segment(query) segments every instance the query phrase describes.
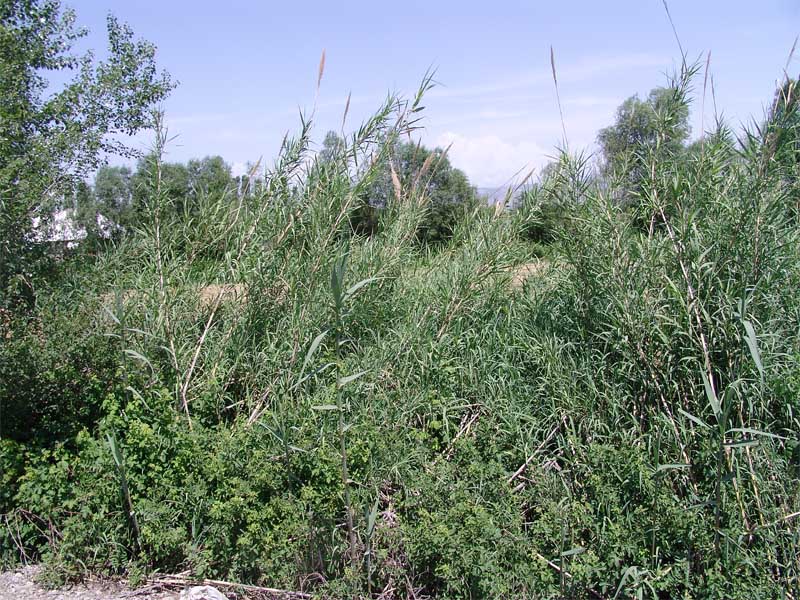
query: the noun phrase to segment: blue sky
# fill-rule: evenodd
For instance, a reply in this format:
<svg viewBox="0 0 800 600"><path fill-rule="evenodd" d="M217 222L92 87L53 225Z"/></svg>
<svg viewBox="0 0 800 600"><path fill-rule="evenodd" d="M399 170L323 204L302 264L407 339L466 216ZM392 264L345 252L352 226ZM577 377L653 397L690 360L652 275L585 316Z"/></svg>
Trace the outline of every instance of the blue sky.
<svg viewBox="0 0 800 600"><path fill-rule="evenodd" d="M427 95L423 142L430 145L451 145L451 162L466 171L474 184L487 187L504 186L518 170L542 166L561 139L561 127L549 63L550 45L554 47L569 148L592 148L598 130L612 122L615 109L626 97L665 83L667 74L676 69L680 55L661 0L528 2L501 1L309 2L142 0L63 0L92 31L88 43L100 49L104 42L105 15L110 11L158 46L158 62L181 83L164 106L170 133L179 135L170 148L171 161L219 153L240 172L248 161L273 159L285 132L297 129L299 108L311 109L315 96L317 69L323 48L326 53L326 67L317 103L315 138L320 141L328 129L338 129L348 92L353 96L348 123L353 126L378 106L388 91L412 94L428 67L435 67L439 86ZM782 73L795 38L800 32L800 0L670 0L669 7L684 49L693 60L710 52L718 108L733 126L761 115ZM692 118L694 136L700 135L700 78ZM706 125L711 124L714 111L706 99ZM793 59L788 72L800 73L800 58Z"/></svg>

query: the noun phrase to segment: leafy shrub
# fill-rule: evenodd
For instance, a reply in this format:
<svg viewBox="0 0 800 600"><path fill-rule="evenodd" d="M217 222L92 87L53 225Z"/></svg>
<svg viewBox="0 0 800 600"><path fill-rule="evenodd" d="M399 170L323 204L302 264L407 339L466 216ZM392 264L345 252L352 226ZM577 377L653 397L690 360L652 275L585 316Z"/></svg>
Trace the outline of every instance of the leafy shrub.
<svg viewBox="0 0 800 600"><path fill-rule="evenodd" d="M586 156L561 155L555 172L535 198L552 203L553 213L464 212L436 253L418 244L417 235L428 206L424 186L388 201L372 236L351 236L351 220L397 138L412 126L421 95L407 102L392 97L362 128L323 157L310 154L307 128L285 145L259 196L231 205L229 195L209 196L202 234L194 220L176 218L157 167L164 138L159 136L146 186L143 229L90 262L75 256L2 348L3 437L0 447L3 561L20 552L45 558L58 577L79 577L84 571L143 574L156 569L313 592L321 597L656 597L775 597L798 586L797 477L800 472L798 334L800 273L790 164L774 159L767 126L737 146L724 127L690 153L641 153L636 208L619 202L629 179L597 176ZM512 286L513 273L543 248L523 240L535 218L547 223L535 239L548 245L546 267L530 275L525 287ZM659 110L664 122L684 111L693 70L686 68L670 86L673 102Z"/></svg>

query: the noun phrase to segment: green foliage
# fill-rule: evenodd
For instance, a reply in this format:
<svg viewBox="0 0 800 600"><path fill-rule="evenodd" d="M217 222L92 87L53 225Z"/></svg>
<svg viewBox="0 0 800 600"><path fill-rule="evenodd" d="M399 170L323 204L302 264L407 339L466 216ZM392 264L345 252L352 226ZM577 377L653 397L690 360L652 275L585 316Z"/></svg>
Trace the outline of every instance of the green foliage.
<svg viewBox="0 0 800 600"><path fill-rule="evenodd" d="M427 206L426 211L417 228L416 236L419 243L426 246L440 246L450 240L459 221L478 206L478 198L475 188L471 186L465 174L451 165L445 151L438 148L431 150L416 142L385 141L385 150L381 153L379 164L366 167L371 174L368 181L359 191L359 206L351 215L350 222L354 232L361 235L373 235L379 230L381 214L390 206L402 202L405 195L411 197L425 194ZM319 164L326 165L333 163L346 147L345 140L331 130L326 136L319 154Z"/></svg>
<svg viewBox="0 0 800 600"><path fill-rule="evenodd" d="M559 233L566 230L566 223L570 216L570 207L562 202L560 191L564 186L565 179L567 175L564 165L557 162L549 162L542 171L540 179L521 193L520 200L516 213L523 238L537 244L549 245L557 241Z"/></svg>
<svg viewBox="0 0 800 600"><path fill-rule="evenodd" d="M0 345L0 398L2 402L2 414L0 418L0 435L5 438L21 441L44 440L48 443L73 438L80 429L96 422L102 413L102 408L108 397L121 393L123 388L118 346L112 337L85 334L98 322L90 312L100 308L96 298L79 316L64 305L56 306L41 302L37 316L31 319L19 319ZM63 298L64 302L79 301L80 295L76 294L70 298Z"/></svg>
<svg viewBox="0 0 800 600"><path fill-rule="evenodd" d="M477 206L478 200L475 188L471 186L466 176L462 171L451 166L445 150L439 149L430 150L420 145L409 142L398 144L392 155L392 165L395 170L400 183L400 193L413 194L424 193L428 198L428 211L417 231L417 238L424 245L435 246L449 241L453 236L458 222ZM383 202L392 202L397 191L384 176L383 190L375 190L371 200L378 198Z"/></svg>
<svg viewBox="0 0 800 600"><path fill-rule="evenodd" d="M220 156L208 156L202 159L191 159L187 165L191 195L197 198L204 196L215 196L224 193L231 184L231 169Z"/></svg>
<svg viewBox="0 0 800 600"><path fill-rule="evenodd" d="M132 178L133 174L128 167L119 167L103 166L96 172L93 191L96 202L91 211L91 221L88 225L97 227L98 215L102 215L105 219L111 223L112 234L116 233L121 229L134 225L136 220L133 212L133 185Z"/></svg>
<svg viewBox="0 0 800 600"><path fill-rule="evenodd" d="M72 202L76 224L86 230L88 239L95 242L103 238L119 238L123 233L131 234L146 221L149 170L153 161L153 156L140 157L135 172L125 166L101 166L95 175L93 188L81 180L76 184ZM210 197L217 197L232 190L233 182L229 167L220 156L211 156L201 159L192 159L187 164L177 163L161 163L161 184L164 189L167 201L177 216L183 219L193 218L200 212L202 204Z"/></svg>
<svg viewBox="0 0 800 600"><path fill-rule="evenodd" d="M436 253L418 241L431 202L455 197L424 181L434 172L405 167L423 150L396 141L413 129L427 80L412 101L392 97L350 137L330 139L321 153L309 151L310 124L305 122L256 189L232 199L228 187L208 185L190 209L178 211L171 171L163 164L164 133L141 171L140 221L135 231L88 261L76 255L43 290L30 317L0 320L0 433L0 557L44 558L55 577L190 570L194 575L310 592L320 597L557 598L743 598L797 595L800 359L800 263L792 164L768 132L786 130L778 110L740 146L722 125L690 152L658 150L684 116L692 69L683 69L659 111L653 135L636 141L637 206L618 202L632 188L624 172L597 178L587 157L562 154L517 214L475 209L459 215ZM384 190L378 227L368 236L352 236L352 222L367 199ZM525 271L538 249L529 239L549 245L541 270ZM442 155L429 153L430 169Z"/></svg>
<svg viewBox="0 0 800 600"><path fill-rule="evenodd" d="M72 48L87 32L76 27L74 11L62 9L58 0L9 0L0 5L0 157L0 290L3 306L20 297L32 298L35 268L42 256L40 247L34 243L33 228L35 218L44 227L53 210L55 199L61 197L99 165L105 154L132 154L131 150L118 141L118 134L130 135L151 125L150 110L164 98L173 86L168 76L157 72L154 60L155 48L151 43L134 40L132 31L112 16L108 18L109 56L104 62L95 62L91 53L77 55ZM60 73L69 80L61 89L50 91L47 73Z"/></svg>
<svg viewBox="0 0 800 600"><path fill-rule="evenodd" d="M689 122L689 108L685 93L676 83L668 87L661 87L651 90L646 101L635 95L625 100L618 108L614 125L602 129L598 135L603 171L609 177L617 176L622 179L621 192L627 194L637 194L640 190L641 182L648 176L647 165L656 160L667 162L673 156L681 152L690 132Z"/></svg>

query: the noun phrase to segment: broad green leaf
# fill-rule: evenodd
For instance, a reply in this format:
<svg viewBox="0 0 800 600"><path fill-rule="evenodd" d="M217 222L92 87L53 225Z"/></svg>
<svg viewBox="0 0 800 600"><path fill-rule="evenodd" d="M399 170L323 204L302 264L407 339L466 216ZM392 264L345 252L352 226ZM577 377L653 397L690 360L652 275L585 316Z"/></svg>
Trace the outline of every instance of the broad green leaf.
<svg viewBox="0 0 800 600"><path fill-rule="evenodd" d="M660 465L656 468L656 472L671 470L675 470L689 468L692 466L690 464L678 463L672 463L670 464L664 464Z"/></svg>
<svg viewBox="0 0 800 600"><path fill-rule="evenodd" d="M103 304L103 309L112 320L118 325L120 325L120 321L116 315L108 306L104 305Z"/></svg>
<svg viewBox="0 0 800 600"><path fill-rule="evenodd" d="M704 371L702 375L706 396L713 410L715 417L719 418L722 412L720 403L716 393L707 375Z"/></svg>
<svg viewBox="0 0 800 600"><path fill-rule="evenodd" d="M110 433L106 433L106 438L112 454L115 463L117 467L121 469L123 464L122 459L121 453L119 449L114 435Z"/></svg>
<svg viewBox="0 0 800 600"><path fill-rule="evenodd" d="M754 429L750 428L734 428L729 430L729 433L740 433L758 436L761 436L779 440L787 440L788 438L778 435Z"/></svg>
<svg viewBox="0 0 800 600"><path fill-rule="evenodd" d="M710 426L700 419L682 409L678 409L678 412L689 419L696 424L700 425L702 427L706 428L710 428Z"/></svg>
<svg viewBox="0 0 800 600"><path fill-rule="evenodd" d="M334 364L336 363L330 362L310 371L293 385L291 389L295 390L301 385L310 379L332 367L336 365Z"/></svg>
<svg viewBox="0 0 800 600"><path fill-rule="evenodd" d="M338 382L339 387L343 387L347 384L356 380L363 376L368 371L361 371L361 372L344 377L340 378Z"/></svg>
<svg viewBox="0 0 800 600"><path fill-rule="evenodd" d="M334 262L331 273L331 288L336 308L338 313L340 314L343 306L344 298L343 289L346 270L347 252Z"/></svg>
<svg viewBox="0 0 800 600"><path fill-rule="evenodd" d="M124 353L141 362L145 364L153 371L153 366L147 358L138 352L134 350L130 349L124 349Z"/></svg>
<svg viewBox="0 0 800 600"><path fill-rule="evenodd" d="M378 511L379 502L380 498L377 496L371 510L367 514L367 537L371 537L372 533L373 533L377 515Z"/></svg>
<svg viewBox="0 0 800 600"><path fill-rule="evenodd" d="M130 328L126 328L126 331L148 337L152 337L152 334L145 331L141 329L132 327L128 327Z"/></svg>
<svg viewBox="0 0 800 600"><path fill-rule="evenodd" d="M371 283L380 279L379 277L370 277L359 282L348 288L344 295L345 300L352 298L358 290Z"/></svg>
<svg viewBox="0 0 800 600"><path fill-rule="evenodd" d="M328 332L328 330L324 330L315 337L310 346L303 363L300 373L300 378L297 384L298 386L302 378L316 351Z"/></svg>
<svg viewBox="0 0 800 600"><path fill-rule="evenodd" d="M764 370L758 346L757 337L752 323L748 320L742 319L742 323L744 327L746 335L745 336L745 340L749 349L752 358L759 372L762 382L764 377Z"/></svg>
<svg viewBox="0 0 800 600"><path fill-rule="evenodd" d="M760 444L758 440L744 440L746 441L741 441L725 443L724 446L725 448L734 449L744 447L756 446Z"/></svg>

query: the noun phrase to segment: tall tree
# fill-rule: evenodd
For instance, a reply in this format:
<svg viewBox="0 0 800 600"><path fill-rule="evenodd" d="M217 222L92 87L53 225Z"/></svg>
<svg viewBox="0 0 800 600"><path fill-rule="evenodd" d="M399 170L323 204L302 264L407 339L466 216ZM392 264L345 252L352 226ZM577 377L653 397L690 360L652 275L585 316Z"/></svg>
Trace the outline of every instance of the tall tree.
<svg viewBox="0 0 800 600"><path fill-rule="evenodd" d="M322 147L319 153L319 157L321 162L329 162L334 159L337 155L345 146L345 141L333 130L328 131L323 141Z"/></svg>
<svg viewBox="0 0 800 600"><path fill-rule="evenodd" d="M206 195L220 195L233 184L230 167L221 156L208 156L202 159L193 159L188 162L187 167L189 182L190 194L195 198Z"/></svg>
<svg viewBox="0 0 800 600"><path fill-rule="evenodd" d="M190 186L189 170L185 164L174 162L161 162L160 166L161 174L161 184L167 201L170 202L176 213L180 215L191 211ZM148 192L146 183L149 177L149 172L154 159L152 153L139 158L136 169L131 178L132 195L135 219L147 212L146 208L148 200Z"/></svg>
<svg viewBox="0 0 800 600"><path fill-rule="evenodd" d="M131 168L124 166L103 166L98 171L95 177L94 187L95 209L90 223L87 224L87 228L101 220L107 222L111 233L119 232L134 224L135 220L133 208L132 175Z"/></svg>
<svg viewBox="0 0 800 600"><path fill-rule="evenodd" d="M221 194L228 189L232 189L236 183L231 175L231 167L219 156L209 156L202 159L191 159L188 163L166 162L161 163L161 184L164 188L166 199L170 202L177 218L196 214L198 201L204 196ZM136 214L141 214L145 209L147 191L144 183L149 177L148 173L153 156L149 155L143 157L138 161L137 168L131 179L133 205Z"/></svg>
<svg viewBox="0 0 800 600"><path fill-rule="evenodd" d="M148 42L136 40L131 29L111 16L107 18L108 41L108 59L97 62L92 53L79 54L74 51L74 44L86 35L86 31L75 26L75 12L61 7L59 0L3 0L0 4L0 270L0 305L22 293L32 293L32 274L38 257L32 235L33 221L46 222L58 198L64 198L75 184L100 165L107 154L133 155L133 150L118 140L120 135L130 135L151 125L151 109L167 96L173 85L167 74L158 72L155 62L155 47ZM53 91L47 76L54 73L68 82Z"/></svg>
<svg viewBox="0 0 800 600"><path fill-rule="evenodd" d="M367 189L364 199L368 205L380 209L395 198L395 188L390 174L393 167L403 190L408 190L418 181L429 200L427 215L418 228L417 237L420 243L431 245L441 244L452 237L456 224L466 210L473 208L479 202L476 190L462 171L452 166L444 150L439 148L429 149L419 143L407 142L397 142L389 154L389 159L372 186Z"/></svg>
<svg viewBox="0 0 800 600"><path fill-rule="evenodd" d="M689 108L677 98L675 89L659 87L651 90L646 100L642 100L636 95L629 97L617 109L615 123L599 132L598 139L602 155L602 168L607 177L616 174L625 178L630 191L636 191L640 182L645 175L644 171L645 155L649 152L658 152L665 156L680 151L689 135Z"/></svg>

